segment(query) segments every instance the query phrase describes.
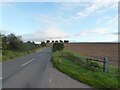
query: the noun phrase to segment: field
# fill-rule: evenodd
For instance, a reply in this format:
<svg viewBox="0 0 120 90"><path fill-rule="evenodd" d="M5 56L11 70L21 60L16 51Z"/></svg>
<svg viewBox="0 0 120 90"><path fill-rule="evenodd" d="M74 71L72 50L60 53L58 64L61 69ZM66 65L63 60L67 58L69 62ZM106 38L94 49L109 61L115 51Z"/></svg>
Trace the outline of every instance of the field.
<svg viewBox="0 0 120 90"><path fill-rule="evenodd" d="M91 57L91 58L102 59L105 57L108 57L109 60L108 63L114 65L114 66L118 66L118 44L116 43L68 43L70 44L65 44L65 48L72 51L80 54L81 55Z"/></svg>

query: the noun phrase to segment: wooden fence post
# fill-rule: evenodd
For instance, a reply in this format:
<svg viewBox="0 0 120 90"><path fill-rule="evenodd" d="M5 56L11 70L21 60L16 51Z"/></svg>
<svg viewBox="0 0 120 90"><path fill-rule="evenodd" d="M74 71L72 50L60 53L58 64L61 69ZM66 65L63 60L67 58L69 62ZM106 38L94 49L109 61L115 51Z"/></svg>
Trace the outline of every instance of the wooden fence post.
<svg viewBox="0 0 120 90"><path fill-rule="evenodd" d="M88 58L86 58L86 62L88 65Z"/></svg>
<svg viewBox="0 0 120 90"><path fill-rule="evenodd" d="M103 63L103 72L106 73L107 71L107 62L108 58L106 57L105 56Z"/></svg>

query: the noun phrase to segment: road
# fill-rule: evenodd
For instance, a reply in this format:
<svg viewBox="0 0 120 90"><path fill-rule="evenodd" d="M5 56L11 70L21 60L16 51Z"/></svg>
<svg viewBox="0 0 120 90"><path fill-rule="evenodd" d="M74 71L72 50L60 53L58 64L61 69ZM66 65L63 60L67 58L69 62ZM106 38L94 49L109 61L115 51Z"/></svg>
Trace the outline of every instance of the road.
<svg viewBox="0 0 120 90"><path fill-rule="evenodd" d="M91 87L87 85L79 82L75 80L74 80L66 75L60 72L52 66L51 59L51 48L46 48L41 51L36 52L32 54L27 55L8 62L4 62L2 66L3 73L2 78L2 87L5 88L89 88Z"/></svg>

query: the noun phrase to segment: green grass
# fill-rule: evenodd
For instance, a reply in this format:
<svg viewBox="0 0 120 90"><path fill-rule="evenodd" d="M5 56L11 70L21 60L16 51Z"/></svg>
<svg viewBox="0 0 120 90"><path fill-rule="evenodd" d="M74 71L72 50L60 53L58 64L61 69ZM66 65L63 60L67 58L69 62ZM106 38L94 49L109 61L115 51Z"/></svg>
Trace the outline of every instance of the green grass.
<svg viewBox="0 0 120 90"><path fill-rule="evenodd" d="M77 58L78 54L76 57L76 54L69 51L63 50L65 51L55 52L52 54L52 60L54 67L55 67L60 71L67 74L68 75L73 78L79 81L87 84L95 88L118 88L118 75L117 68L110 67L109 70L111 69L113 71L109 72L108 71L105 75L102 71L97 70L93 70L88 68L85 68L85 66L73 61L68 58L64 57L66 56L70 56L70 58L72 54L72 59L76 60L74 59L77 59L78 61L78 56ZM79 60L81 60L80 62L83 61L81 62L85 62L83 58L79 56Z"/></svg>
<svg viewBox="0 0 120 90"><path fill-rule="evenodd" d="M8 50L3 50L1 56L0 57L2 57L2 62L7 61L9 61L19 57L22 56L35 52L41 49L33 49L35 50L21 52Z"/></svg>
<svg viewBox="0 0 120 90"><path fill-rule="evenodd" d="M2 60L2 50L0 50L0 63Z"/></svg>

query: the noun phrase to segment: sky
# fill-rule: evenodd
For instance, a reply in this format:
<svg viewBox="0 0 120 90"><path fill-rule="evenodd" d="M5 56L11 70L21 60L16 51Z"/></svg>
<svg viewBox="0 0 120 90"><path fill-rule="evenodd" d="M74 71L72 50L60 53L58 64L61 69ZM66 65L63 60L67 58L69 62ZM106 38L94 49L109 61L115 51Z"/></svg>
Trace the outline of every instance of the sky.
<svg viewBox="0 0 120 90"><path fill-rule="evenodd" d="M87 2L89 1L84 2L76 0L74 2L71 0L71 2L57 2L57 0L52 2L40 2L35 0L34 2L30 2L29 0L25 2L17 2L9 0L8 1L4 0L7 2L1 2L0 5L0 32L4 34L14 33L14 34L22 36L22 40L24 41L28 41L28 40L37 42L38 43L45 40L68 40L71 42L118 42L118 37L120 34L118 31L118 0L105 0L101 2L101 0L94 0L91 2Z"/></svg>

